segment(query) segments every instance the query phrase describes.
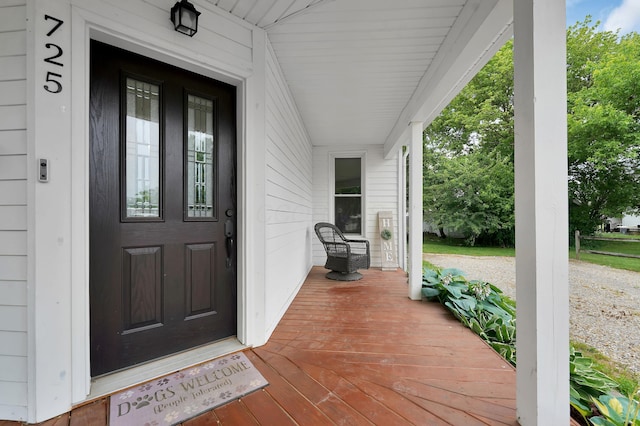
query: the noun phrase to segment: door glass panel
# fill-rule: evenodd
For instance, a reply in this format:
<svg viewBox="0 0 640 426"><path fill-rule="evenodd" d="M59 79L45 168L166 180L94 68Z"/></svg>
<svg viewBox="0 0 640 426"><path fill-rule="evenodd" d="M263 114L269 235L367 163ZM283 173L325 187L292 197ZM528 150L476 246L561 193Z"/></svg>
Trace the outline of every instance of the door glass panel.
<svg viewBox="0 0 640 426"><path fill-rule="evenodd" d="M160 218L160 89L157 85L127 77L126 85L126 218Z"/></svg>
<svg viewBox="0 0 640 426"><path fill-rule="evenodd" d="M187 157L186 161L187 175L187 217L192 218L212 218L214 210L214 171L213 166L214 144L214 130L213 101L193 95L188 95L187 130Z"/></svg>

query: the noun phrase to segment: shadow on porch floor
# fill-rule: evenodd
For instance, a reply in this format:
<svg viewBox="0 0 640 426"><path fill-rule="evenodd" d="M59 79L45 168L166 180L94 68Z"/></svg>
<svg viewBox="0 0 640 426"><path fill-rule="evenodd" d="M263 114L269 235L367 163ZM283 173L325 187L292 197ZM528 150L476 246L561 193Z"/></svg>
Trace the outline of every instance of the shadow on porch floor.
<svg viewBox="0 0 640 426"><path fill-rule="evenodd" d="M438 304L414 301L407 299L407 279L404 272L385 272L375 269L363 271L364 279L354 282L331 281L324 278L325 269L317 267L312 269L301 290L266 345L245 351L247 356L270 383L266 388L183 423L187 426L219 424L240 425L323 425L327 424L372 425L517 425L515 405L515 370L473 333L465 328ZM71 413L43 423L47 426L78 425L107 426L108 398L75 408Z"/></svg>

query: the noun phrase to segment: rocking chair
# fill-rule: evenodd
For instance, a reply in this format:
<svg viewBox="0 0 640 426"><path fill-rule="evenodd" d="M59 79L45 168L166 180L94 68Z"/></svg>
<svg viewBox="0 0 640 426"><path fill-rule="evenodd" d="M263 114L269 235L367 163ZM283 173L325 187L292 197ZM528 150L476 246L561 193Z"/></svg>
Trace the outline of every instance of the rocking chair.
<svg viewBox="0 0 640 426"><path fill-rule="evenodd" d="M329 279L343 281L352 281L359 280L364 276L356 271L359 269L368 269L370 265L370 255L369 242L366 240L350 240L345 238L340 230L334 224L321 222L316 224L314 228L317 236L323 245L327 255L326 268L332 270L325 275Z"/></svg>

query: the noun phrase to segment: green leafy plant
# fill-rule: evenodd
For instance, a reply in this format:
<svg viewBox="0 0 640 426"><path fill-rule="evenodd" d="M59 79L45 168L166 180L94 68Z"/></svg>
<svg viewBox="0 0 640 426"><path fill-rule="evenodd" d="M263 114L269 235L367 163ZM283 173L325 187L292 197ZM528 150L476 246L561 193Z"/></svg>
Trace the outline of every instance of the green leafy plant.
<svg viewBox="0 0 640 426"><path fill-rule="evenodd" d="M603 373L595 369L593 359L583 356L581 352L577 351L572 347L570 347L570 405L585 419L592 415L591 403L594 398L598 398L603 395L617 388L617 383Z"/></svg>
<svg viewBox="0 0 640 426"><path fill-rule="evenodd" d="M463 271L453 268L443 269L435 268L424 268L422 295L429 300L436 300L445 306L465 325L486 341L502 356L516 366L516 352L515 348L516 338L516 309L515 302L504 296L500 290L491 284L480 281L468 281ZM575 413L579 413L585 425L589 421L598 426L640 426L638 415L638 402L632 398L615 397L611 393L617 391L619 387L616 381L596 369L593 359L570 347L570 403ZM627 423L616 423L620 417L623 422L630 410L633 415ZM600 416L594 417L594 407L599 410Z"/></svg>
<svg viewBox="0 0 640 426"><path fill-rule="evenodd" d="M462 271L454 268L442 269L424 269L422 294L428 299L432 300L436 299L445 306L465 325L485 340L500 354L507 360L514 365L516 360L515 351L515 303L503 296L501 290L491 284L478 280L467 281Z"/></svg>
<svg viewBox="0 0 640 426"><path fill-rule="evenodd" d="M609 394L602 395L598 398L592 398L593 403L595 404L600 414L589 419L592 424L598 426L636 426L640 425L640 404L636 400L621 396L615 396Z"/></svg>

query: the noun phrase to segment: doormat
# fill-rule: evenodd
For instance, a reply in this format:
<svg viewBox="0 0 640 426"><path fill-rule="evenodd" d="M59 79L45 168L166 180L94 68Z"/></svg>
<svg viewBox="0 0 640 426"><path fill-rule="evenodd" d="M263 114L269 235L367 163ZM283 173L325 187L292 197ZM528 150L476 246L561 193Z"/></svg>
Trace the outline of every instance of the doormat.
<svg viewBox="0 0 640 426"><path fill-rule="evenodd" d="M188 369L182 370L131 389L110 396L110 405L109 426L159 426L174 425L231 401L238 399L254 391L264 387L269 384L243 353L235 353Z"/></svg>

